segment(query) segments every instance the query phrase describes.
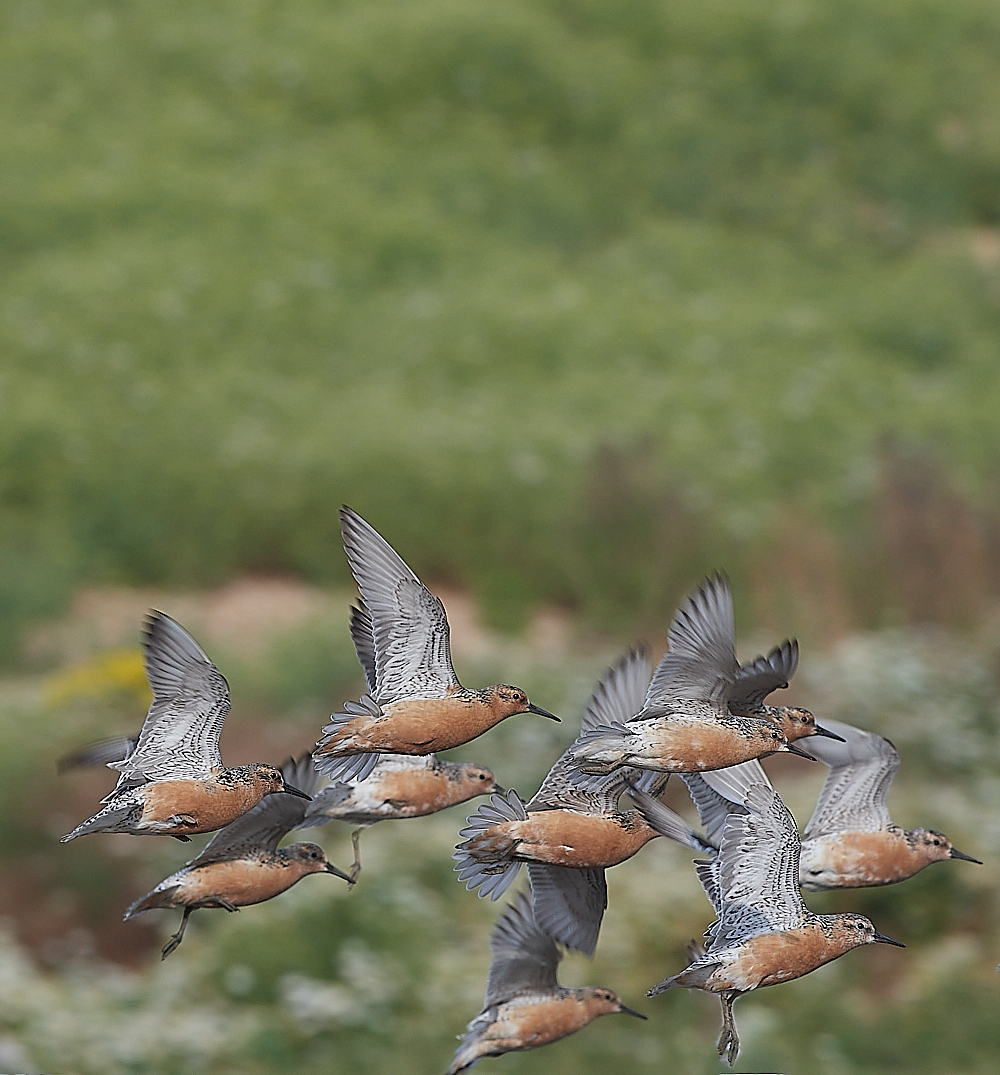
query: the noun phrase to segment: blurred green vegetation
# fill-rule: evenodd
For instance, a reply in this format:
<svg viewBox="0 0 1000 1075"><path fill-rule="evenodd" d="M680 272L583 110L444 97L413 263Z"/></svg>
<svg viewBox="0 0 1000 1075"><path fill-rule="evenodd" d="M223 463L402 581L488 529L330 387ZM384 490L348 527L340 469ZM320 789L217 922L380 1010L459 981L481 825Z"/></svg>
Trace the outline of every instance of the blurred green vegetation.
<svg viewBox="0 0 1000 1075"><path fill-rule="evenodd" d="M725 562L761 613L759 566L779 547L791 516L829 534L853 622L877 622L896 595L871 581L884 566L874 510L885 444L928 451L990 525L997 508L1000 300L1000 13L986 0L823 0L678 3L565 0L352 2L8 0L0 5L0 348L0 641L9 657L23 621L58 606L80 580L206 584L241 570L291 571L321 582L345 579L335 512L345 500L373 519L421 572L474 589L495 623L517 626L535 602L558 601L621 631L658 623L697 571Z"/></svg>

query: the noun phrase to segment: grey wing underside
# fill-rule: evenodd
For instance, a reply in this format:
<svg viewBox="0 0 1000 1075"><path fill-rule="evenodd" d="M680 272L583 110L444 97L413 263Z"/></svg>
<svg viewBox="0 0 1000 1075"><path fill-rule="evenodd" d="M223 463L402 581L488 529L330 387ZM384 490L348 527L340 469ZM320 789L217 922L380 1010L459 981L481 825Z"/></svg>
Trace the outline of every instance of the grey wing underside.
<svg viewBox="0 0 1000 1075"><path fill-rule="evenodd" d="M485 1009L522 994L553 992L557 989L557 968L561 955L554 941L541 930L533 919L530 896L521 891L496 922L490 941L491 963L484 1004Z"/></svg>
<svg viewBox="0 0 1000 1075"><path fill-rule="evenodd" d="M108 764L121 772L118 789L148 780L171 778L206 779L222 766L218 738L230 707L229 689L225 679L193 638L175 621L161 612L153 611L147 620L144 641L147 676L154 696L135 751L126 760Z"/></svg>
<svg viewBox="0 0 1000 1075"><path fill-rule="evenodd" d="M59 759L57 769L59 774L75 768L97 766L105 766L112 762L124 761L132 754L139 739L139 732L129 736L116 736L87 745Z"/></svg>
<svg viewBox="0 0 1000 1075"><path fill-rule="evenodd" d="M787 687L797 668L799 657L798 640L785 640L781 645L771 650L766 656L760 655L752 661L740 666L728 695L729 709L740 712L754 712L762 706L766 697L775 690Z"/></svg>
<svg viewBox="0 0 1000 1075"><path fill-rule="evenodd" d="M584 786L572 775L578 771L573 763L572 754L580 738L560 756L550 770L534 797L526 806L530 810L566 808L597 815L616 812L619 797L625 790L627 779L639 777L640 771L629 768L614 771L603 777L589 779ZM624 721L639 711L643 703L650 676L648 653L641 645L632 648L604 673L594 690L581 723L581 736L607 724Z"/></svg>
<svg viewBox="0 0 1000 1075"><path fill-rule="evenodd" d="M707 774L680 774L695 805L708 842L717 848L721 847L726 821L730 814L747 812L743 802L746 793L752 784L757 783L770 787L770 781L759 762L754 760Z"/></svg>
<svg viewBox="0 0 1000 1075"><path fill-rule="evenodd" d="M607 902L607 887L604 869L574 869L528 862L527 868L531 885L533 916L538 926L555 941L589 956L594 954Z"/></svg>
<svg viewBox="0 0 1000 1075"><path fill-rule="evenodd" d="M735 653L735 631L732 598L728 581L724 576L718 575L705 580L693 594L685 600L676 613L668 635L669 648L652 675L645 701L642 719L656 717L678 700L707 702L722 712L739 667Z"/></svg>
<svg viewBox="0 0 1000 1075"><path fill-rule="evenodd" d="M725 827L718 863L718 899L722 910L719 919L710 929L711 947L717 949L738 943L758 934L798 927L808 912L798 886L800 843L794 820L773 787L754 783L743 800L748 813L730 815Z"/></svg>
<svg viewBox="0 0 1000 1075"><path fill-rule="evenodd" d="M357 656L365 674L368 691L374 698L376 694L377 684L374 636L371 616L363 600L359 600L351 610L350 632Z"/></svg>
<svg viewBox="0 0 1000 1075"><path fill-rule="evenodd" d="M815 808L804 833L805 840L828 834L847 831L878 831L890 825L891 820L886 800L889 787L900 763L899 756L891 742L880 736L838 721L824 720L824 726L842 736L847 742L816 738L809 740L809 752L830 767Z"/></svg>
<svg viewBox="0 0 1000 1075"><path fill-rule="evenodd" d="M443 603L432 595L386 541L353 510L345 506L340 514L345 549L365 607L370 615L374 641L375 675L375 698L381 705L410 697L432 698L445 696L449 688L459 686L451 661L449 627Z"/></svg>
<svg viewBox="0 0 1000 1075"><path fill-rule="evenodd" d="M267 795L259 803L233 822L219 830L196 858L186 865L195 866L236 858L249 851L274 851L287 833L302 825L307 809L311 804L297 796L280 792ZM309 795L314 795L325 781L313 768L311 755L307 753L296 759L289 758L281 768L285 782Z"/></svg>

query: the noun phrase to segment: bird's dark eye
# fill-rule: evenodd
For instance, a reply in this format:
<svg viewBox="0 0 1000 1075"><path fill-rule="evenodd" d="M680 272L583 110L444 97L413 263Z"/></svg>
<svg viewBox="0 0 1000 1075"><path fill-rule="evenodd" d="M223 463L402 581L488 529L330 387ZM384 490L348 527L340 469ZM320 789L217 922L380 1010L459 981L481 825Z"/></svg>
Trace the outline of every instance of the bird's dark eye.
<svg viewBox="0 0 1000 1075"><path fill-rule="evenodd" d="M940 841L937 839L936 838L933 842L935 846L940 846Z"/></svg>

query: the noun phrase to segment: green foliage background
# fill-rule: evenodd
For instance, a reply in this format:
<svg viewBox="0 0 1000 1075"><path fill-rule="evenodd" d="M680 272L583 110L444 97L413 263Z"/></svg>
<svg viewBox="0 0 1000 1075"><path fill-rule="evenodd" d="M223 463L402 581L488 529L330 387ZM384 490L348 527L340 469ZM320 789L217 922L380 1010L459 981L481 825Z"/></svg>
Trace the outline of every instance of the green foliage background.
<svg viewBox="0 0 1000 1075"><path fill-rule="evenodd" d="M334 544L337 506L346 499L394 534L420 570L474 589L496 622L516 627L534 602L558 600L607 625L658 621L695 571L725 561L740 581L770 548L783 504L829 528L857 572L872 567L866 523L883 439L931 445L975 502L996 508L999 267L989 244L1000 215L1000 17L991 3L918 0L698 3L519 0L492 6L462 0L9 2L0 5L0 345L4 357L0 390L0 604L8 637L19 619L56 606L81 579L217 581L240 569L290 570L321 581L345 578ZM881 613L862 601L864 623Z"/></svg>
<svg viewBox="0 0 1000 1075"><path fill-rule="evenodd" d="M815 661L803 698L823 713L886 731L906 753L895 807L906 824L938 824L981 858L1000 851L995 631L988 624L1000 593L1000 10L984 0L629 0L404 0L0 0L0 657L18 669L24 630L89 582L210 586L241 572L291 573L328 586L347 582L335 514L346 500L384 531L423 576L473 592L493 624L517 631L536 605L558 603L602 635L558 667L504 650L465 678L522 682L572 725L615 640L663 628L676 600L701 572L724 564L733 575L742 624L824 640L872 626ZM448 855L459 816L374 831L367 887L348 897L316 883L228 921L208 916L170 963L136 973L57 952L41 970L13 943L0 949L0 1054L51 1073L442 1071L457 1033L478 1004L491 911L453 882ZM809 899L818 910L856 906L911 944L907 953L867 952L742 1004L746 1071L976 1075L996 1069L996 868L947 864L886 892ZM23 875L80 901L82 920L99 933L133 895L182 861L174 848L53 847L66 797L50 776L54 751L137 719L130 709L47 708L33 678L0 688L0 867L11 890ZM681 963L684 942L708 921L684 855L659 845L612 876L612 910L595 966L567 965L567 981L601 981L631 998ZM495 1062L506 1071L714 1071L715 1007L672 993L641 1028L607 1018L560 1047ZM342 624L287 639L260 667L228 667L238 704L302 737L358 682ZM510 726L468 752L527 793L560 747L559 730ZM966 635L887 632L899 621L957 623ZM804 821L815 786L781 785Z"/></svg>

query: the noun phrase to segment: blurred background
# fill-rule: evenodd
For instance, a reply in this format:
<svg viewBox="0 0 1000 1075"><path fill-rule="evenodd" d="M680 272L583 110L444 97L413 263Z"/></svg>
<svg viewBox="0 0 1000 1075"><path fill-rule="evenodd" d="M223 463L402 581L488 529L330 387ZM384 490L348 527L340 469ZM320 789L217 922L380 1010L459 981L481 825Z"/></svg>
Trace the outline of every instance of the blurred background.
<svg viewBox="0 0 1000 1075"><path fill-rule="evenodd" d="M122 909L191 855L176 842L104 836L57 844L114 783L104 770L56 777L54 759L76 745L139 727L148 699L137 640L144 610L161 607L192 630L230 681L235 705L222 739L226 762L278 761L312 744L327 713L363 686L346 630L350 583L335 514L346 501L372 522L447 602L457 668L465 683L516 682L565 723L516 718L461 751L528 797L575 729L596 676L635 637L661 647L675 605L708 569L725 568L734 582L742 659L797 635L804 660L787 699L891 737L904 761L889 801L897 823L938 827L986 866L944 862L890 889L808 896L814 911L861 910L909 947L860 951L803 979L740 1001L744 1073L976 1075L997 1070L1000 858L1000 10L985 0L630 0L365 0L1 0L0 26L0 1070L107 1075L441 1072L482 995L494 907L457 884L448 857L467 809L369 830L358 889L319 877L241 915L199 912L176 956L158 961L176 911L121 924ZM549 1049L483 1062L484 1073L716 1072L717 1001L683 992L646 1002L643 990L684 965L684 944L712 918L684 852L659 840L610 874L611 903L596 961L567 958L563 981L609 985L651 1017L642 1027L609 1017ZM824 772L794 758L770 770L803 825ZM348 828L317 831L339 866L351 861Z"/></svg>

